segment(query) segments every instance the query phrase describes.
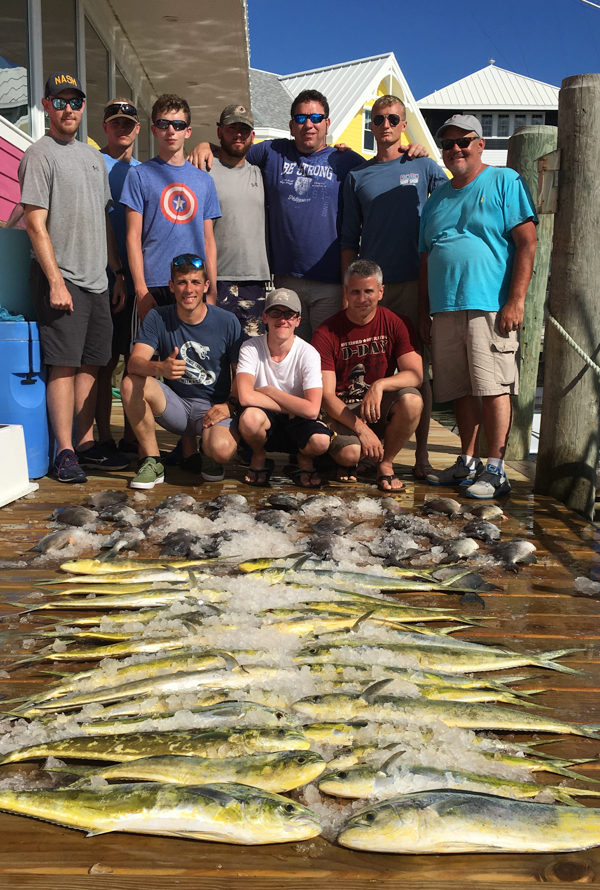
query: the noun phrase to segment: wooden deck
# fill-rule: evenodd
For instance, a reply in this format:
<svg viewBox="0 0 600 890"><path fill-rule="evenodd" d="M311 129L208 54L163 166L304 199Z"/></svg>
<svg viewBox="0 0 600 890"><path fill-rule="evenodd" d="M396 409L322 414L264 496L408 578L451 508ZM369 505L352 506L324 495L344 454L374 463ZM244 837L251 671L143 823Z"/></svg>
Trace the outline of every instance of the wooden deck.
<svg viewBox="0 0 600 890"><path fill-rule="evenodd" d="M191 890L224 890L232 887L253 890L321 890L343 887L347 890L363 890L376 884L409 890L445 890L453 886L486 890L508 890L527 883L561 883L569 888L584 884L600 887L600 849L567 854L406 856L355 853L332 845L322 839L288 845L249 848L139 835L115 834L86 838L83 833L32 820L0 814L0 887L76 890L99 885L107 890L162 890L165 886ZM528 477L512 470L513 493L505 508L509 520L502 524L503 539L521 535L535 542L540 565L523 568L517 576L499 571L492 577L503 589L502 593L485 594L486 614L496 616L483 627L470 630L466 637L537 651L574 647L584 650L566 662L586 672L580 675L545 672L541 703L554 707L553 715L571 722L600 722L600 601L574 596L573 577L597 572L597 529L559 504L533 495ZM18 557L47 531L47 516L59 504L80 502L91 491L125 486L132 471L92 477L86 486L68 487L44 478L36 495L0 509L0 560ZM148 505L157 503L169 494L186 489L199 500L239 489L255 503L265 492L241 485L241 468L235 467L223 483L203 483L175 468L168 470L165 484L148 493ZM0 600L14 603L49 571L20 568L0 571ZM20 645L35 624L5 624L15 608L3 604L0 615L4 653L11 658L26 651ZM49 681L31 667L0 681L0 696L11 697L32 693ZM458 451L457 438L435 423L431 435L431 463L438 468L453 462ZM600 742L570 737L548 748L559 757L600 757ZM409 481L401 502L406 506L419 506L431 487ZM352 486L334 486L340 496L375 493L371 482ZM416 595L402 599L420 605L448 605L447 596ZM398 455L399 471L410 480L411 446ZM581 768L581 774L600 778L600 762ZM155 556L157 551L149 548L142 555Z"/></svg>

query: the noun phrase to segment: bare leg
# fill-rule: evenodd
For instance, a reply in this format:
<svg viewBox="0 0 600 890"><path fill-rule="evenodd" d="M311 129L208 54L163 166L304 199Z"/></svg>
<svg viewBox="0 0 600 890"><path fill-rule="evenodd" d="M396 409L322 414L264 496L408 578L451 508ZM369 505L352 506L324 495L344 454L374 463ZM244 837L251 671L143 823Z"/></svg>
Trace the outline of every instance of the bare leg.
<svg viewBox="0 0 600 890"><path fill-rule="evenodd" d="M377 464L377 477L386 476L393 476L393 460L415 431L420 419L423 405L420 397L412 393L406 393L393 405L389 422L386 428L383 444L384 448L383 460ZM387 484L386 490L400 490L404 485L398 480L392 480L392 484Z"/></svg>
<svg viewBox="0 0 600 890"><path fill-rule="evenodd" d="M455 400L454 407L461 442L462 454L478 458L480 453L479 438L479 430L482 417L482 411L481 400L477 397L469 395Z"/></svg>
<svg viewBox="0 0 600 890"><path fill-rule="evenodd" d="M237 441L233 434L229 428L218 424L207 428L202 431L202 446L204 453L218 463L225 464L229 462L235 455L237 448Z"/></svg>
<svg viewBox="0 0 600 890"><path fill-rule="evenodd" d="M98 433L98 438L100 443L110 441L113 437L110 424L112 405L112 376L117 366L120 356L113 355L107 365L99 368L97 379L97 391L95 416Z"/></svg>
<svg viewBox="0 0 600 890"><path fill-rule="evenodd" d="M309 473L314 470L313 458L326 452L329 446L331 440L329 436L317 433L312 436L304 448L299 450L298 455L298 466L301 472L300 476L302 485L309 485ZM321 479L317 477L312 477L312 483L309 487L316 487L321 484Z"/></svg>
<svg viewBox="0 0 600 890"><path fill-rule="evenodd" d="M361 449L359 444L346 446L336 453L334 458L339 467L336 475L337 481L348 482L357 482L356 471L351 472L346 469L358 465L361 455Z"/></svg>
<svg viewBox="0 0 600 890"><path fill-rule="evenodd" d="M166 399L157 379L150 377L143 377L136 375L129 375L124 377L121 386L121 392L124 408L132 427L135 436L138 441L140 457L159 457L160 453L156 437L156 429L154 415L161 415L166 410Z"/></svg>
<svg viewBox="0 0 600 890"><path fill-rule="evenodd" d="M421 418L415 432L416 443L415 460L415 467L419 466L425 468L429 466L428 442L432 405L432 391L430 381L425 381L420 389L423 403Z"/></svg>
<svg viewBox="0 0 600 890"><path fill-rule="evenodd" d="M75 378L75 427L78 450L86 450L94 445L93 426L96 403L96 386L98 367L86 364L79 368Z"/></svg>
<svg viewBox="0 0 600 890"><path fill-rule="evenodd" d="M238 427L241 436L252 450L252 456L249 467L256 470L264 468L266 457L265 445L268 431L270 427L270 422L266 414L260 408L247 408L240 417ZM248 483L253 480L246 475L245 479ZM258 482L262 481L261 474L259 474Z"/></svg>
<svg viewBox="0 0 600 890"><path fill-rule="evenodd" d="M50 370L47 386L47 404L51 425L55 436L58 454L65 449L73 450L73 426L75 399L75 377L77 369L72 367L52 366Z"/></svg>
<svg viewBox="0 0 600 890"><path fill-rule="evenodd" d="M505 394L494 396L487 396L481 398L484 427L488 441L488 458L504 459L505 452L512 420L512 407L510 395Z"/></svg>

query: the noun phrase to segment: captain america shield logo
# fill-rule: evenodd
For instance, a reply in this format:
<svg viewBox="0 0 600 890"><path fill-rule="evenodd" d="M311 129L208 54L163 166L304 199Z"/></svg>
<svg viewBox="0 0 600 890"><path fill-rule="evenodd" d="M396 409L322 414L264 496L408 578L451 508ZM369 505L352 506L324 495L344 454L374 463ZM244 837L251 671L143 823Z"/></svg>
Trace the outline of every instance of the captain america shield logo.
<svg viewBox="0 0 600 890"><path fill-rule="evenodd" d="M172 183L164 188L161 195L160 206L162 212L166 219L177 224L187 224L195 217L198 207L197 197L191 189L182 183Z"/></svg>

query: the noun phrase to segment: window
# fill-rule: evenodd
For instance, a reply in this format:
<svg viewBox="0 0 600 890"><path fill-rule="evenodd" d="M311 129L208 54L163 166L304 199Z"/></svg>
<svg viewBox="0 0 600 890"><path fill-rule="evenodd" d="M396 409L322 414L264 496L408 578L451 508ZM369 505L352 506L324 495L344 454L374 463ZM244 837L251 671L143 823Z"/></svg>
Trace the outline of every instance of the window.
<svg viewBox="0 0 600 890"><path fill-rule="evenodd" d="M543 125L545 121L545 115L543 112L538 114L531 114L531 125Z"/></svg>
<svg viewBox="0 0 600 890"><path fill-rule="evenodd" d="M131 100L133 96L133 90L121 71L118 66L115 66L115 87L116 89L115 96L109 98L122 98Z"/></svg>
<svg viewBox="0 0 600 890"><path fill-rule="evenodd" d="M527 121L527 115L523 114L515 114L514 119L514 127L513 132L519 127L526 125Z"/></svg>
<svg viewBox="0 0 600 890"><path fill-rule="evenodd" d="M85 22L86 83L86 103L88 136L100 147L104 146L105 136L102 125L104 108L109 100L108 92L109 86L109 53L88 19L86 17Z"/></svg>
<svg viewBox="0 0 600 890"><path fill-rule="evenodd" d="M42 6L42 37L44 80L54 71L64 71L77 75L76 43L75 4L74 0L43 0ZM49 127L49 118L45 113L45 128L47 133ZM77 138L81 138L79 132Z"/></svg>
<svg viewBox="0 0 600 890"><path fill-rule="evenodd" d="M140 132L136 141L136 158L141 162L149 160L152 155L152 146L149 116L141 106L137 104L138 117L140 122Z"/></svg>
<svg viewBox="0 0 600 890"><path fill-rule="evenodd" d="M375 152L375 143L374 136L370 129L371 117L371 108L364 108L363 113L363 151L368 152Z"/></svg>
<svg viewBox="0 0 600 890"><path fill-rule="evenodd" d="M493 114L481 114L482 133L484 138L490 138L493 133Z"/></svg>
<svg viewBox="0 0 600 890"><path fill-rule="evenodd" d="M0 116L29 134L28 91L27 48L26 0L2 0L0 11Z"/></svg>
<svg viewBox="0 0 600 890"><path fill-rule="evenodd" d="M497 135L499 138L506 137L510 136L510 116L507 114L499 114L497 121Z"/></svg>

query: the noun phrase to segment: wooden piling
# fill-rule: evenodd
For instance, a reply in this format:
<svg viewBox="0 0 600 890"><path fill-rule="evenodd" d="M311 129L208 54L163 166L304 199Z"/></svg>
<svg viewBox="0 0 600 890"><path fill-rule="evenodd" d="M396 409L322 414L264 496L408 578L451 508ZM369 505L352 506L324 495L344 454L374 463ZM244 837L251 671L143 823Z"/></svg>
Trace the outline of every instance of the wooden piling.
<svg viewBox="0 0 600 890"><path fill-rule="evenodd" d="M523 326L520 335L520 349L521 353L519 394L513 398L513 421L506 453L507 460L527 460L529 456L535 401L544 312L554 221L554 214L541 214L537 231L538 241L532 279L527 293ZM507 165L520 174L526 183L536 204L538 199L538 158L557 149L557 128L553 126L524 126L518 128L509 140Z"/></svg>
<svg viewBox="0 0 600 890"><path fill-rule="evenodd" d="M583 74L564 79L559 97L558 130L558 146L561 151L558 208L555 218L549 308L551 313L589 357L598 363L600 351L600 252L598 241L600 220L600 74ZM549 494L583 515L593 519L598 458L598 442L600 379L551 323L547 323L545 344L545 373L540 440L536 473L535 492Z"/></svg>

